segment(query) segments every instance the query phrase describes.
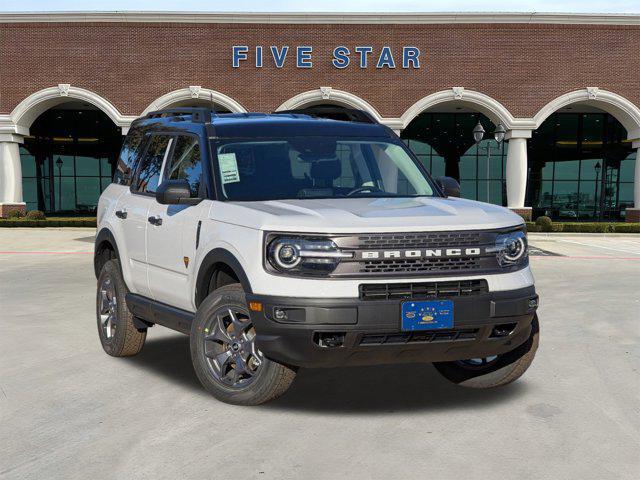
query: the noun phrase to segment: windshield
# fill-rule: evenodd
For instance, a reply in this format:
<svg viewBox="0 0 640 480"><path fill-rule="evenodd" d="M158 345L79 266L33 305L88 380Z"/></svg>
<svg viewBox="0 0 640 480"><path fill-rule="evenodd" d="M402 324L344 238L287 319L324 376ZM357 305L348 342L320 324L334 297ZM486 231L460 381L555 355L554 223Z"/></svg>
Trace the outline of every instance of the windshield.
<svg viewBox="0 0 640 480"><path fill-rule="evenodd" d="M217 153L217 165L216 170L222 198L233 201L261 201L259 200L364 197L368 198L434 196L434 190L425 174L402 146L383 139L371 138L363 139L327 137L293 137L249 140L245 139L223 139L215 142L212 147Z"/></svg>

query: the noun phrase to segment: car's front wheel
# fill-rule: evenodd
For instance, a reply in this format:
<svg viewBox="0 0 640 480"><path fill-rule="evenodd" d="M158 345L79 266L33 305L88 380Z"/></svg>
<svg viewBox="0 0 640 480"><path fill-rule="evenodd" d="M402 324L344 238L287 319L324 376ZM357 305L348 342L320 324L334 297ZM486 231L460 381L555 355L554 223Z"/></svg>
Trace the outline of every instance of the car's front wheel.
<svg viewBox="0 0 640 480"><path fill-rule="evenodd" d="M511 351L500 355L482 358L475 358L459 361L434 363L435 368L446 378L450 381L461 386L482 389L502 386L510 383L521 377L533 362L539 344L539 323L536 315L532 322L532 328L530 336L523 344Z"/></svg>
<svg viewBox="0 0 640 480"><path fill-rule="evenodd" d="M203 386L216 398L227 403L242 405L257 405L276 398L284 393L290 386L295 376L295 371L291 368L265 358L256 345L256 332L247 308L243 289L238 283L219 288L210 294L198 308L191 332L190 341L192 362L196 373Z"/></svg>

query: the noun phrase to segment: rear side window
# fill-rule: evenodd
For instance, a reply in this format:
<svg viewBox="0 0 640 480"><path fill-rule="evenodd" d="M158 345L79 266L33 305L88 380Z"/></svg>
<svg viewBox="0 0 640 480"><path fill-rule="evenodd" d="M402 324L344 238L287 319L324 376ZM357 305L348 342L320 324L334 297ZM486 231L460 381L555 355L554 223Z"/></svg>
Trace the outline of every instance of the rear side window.
<svg viewBox="0 0 640 480"><path fill-rule="evenodd" d="M137 163L137 159L144 135L141 128L132 128L129 132L124 141L117 164L113 182L122 185L130 185L131 183L133 171Z"/></svg>
<svg viewBox="0 0 640 480"><path fill-rule="evenodd" d="M177 137L171 161L167 163L162 179L174 180L181 179L186 179L190 185L191 195L192 198L198 197L202 176L202 167L200 146L198 137L181 135Z"/></svg>
<svg viewBox="0 0 640 480"><path fill-rule="evenodd" d="M146 193L150 194L155 193L159 182L161 169L164 161L170 150L173 139L172 137L163 135L153 135L150 140L148 146L140 164L140 169L138 174L136 183L133 189L139 193Z"/></svg>

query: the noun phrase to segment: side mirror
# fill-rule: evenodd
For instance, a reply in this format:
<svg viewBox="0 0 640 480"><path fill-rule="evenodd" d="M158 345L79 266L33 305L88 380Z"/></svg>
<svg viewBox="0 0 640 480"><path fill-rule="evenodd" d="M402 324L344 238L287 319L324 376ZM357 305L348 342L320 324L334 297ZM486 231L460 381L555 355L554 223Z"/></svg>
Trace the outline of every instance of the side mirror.
<svg viewBox="0 0 640 480"><path fill-rule="evenodd" d="M450 177L443 176L438 178L437 181L439 185L445 196L450 197L460 197L460 186L458 182L454 178Z"/></svg>
<svg viewBox="0 0 640 480"><path fill-rule="evenodd" d="M166 205L184 204L191 205L199 203L201 199L197 198L191 198L191 193L190 186L187 180L183 179L179 179L177 180L165 180L159 185L156 191L156 201L161 204Z"/></svg>

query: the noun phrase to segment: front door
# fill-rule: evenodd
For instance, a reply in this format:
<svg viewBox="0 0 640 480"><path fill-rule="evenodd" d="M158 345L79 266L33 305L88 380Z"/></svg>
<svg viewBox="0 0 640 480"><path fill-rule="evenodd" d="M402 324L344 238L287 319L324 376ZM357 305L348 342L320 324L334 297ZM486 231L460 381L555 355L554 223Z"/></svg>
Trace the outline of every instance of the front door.
<svg viewBox="0 0 640 480"><path fill-rule="evenodd" d="M154 200L148 215L154 222L147 225L147 256L149 284L152 296L157 301L187 310L193 310L192 289L188 282L190 273L194 271L195 263L196 238L199 220L207 215L208 202L202 202L197 205L162 205ZM186 179L190 183L192 199L201 195L202 171L201 146L196 135L180 135L173 138L175 143L170 157L165 163L162 173L162 180Z"/></svg>
<svg viewBox="0 0 640 480"><path fill-rule="evenodd" d="M152 134L140 163L140 168L133 181L129 192L122 195L119 200L116 214L121 220L124 235L125 247L124 252L129 263L131 275L129 288L134 292L147 297L151 297L148 278L148 261L146 247L149 224L150 209L155 202L155 193L160 180L161 169L164 161L170 152L173 139L170 135Z"/></svg>

